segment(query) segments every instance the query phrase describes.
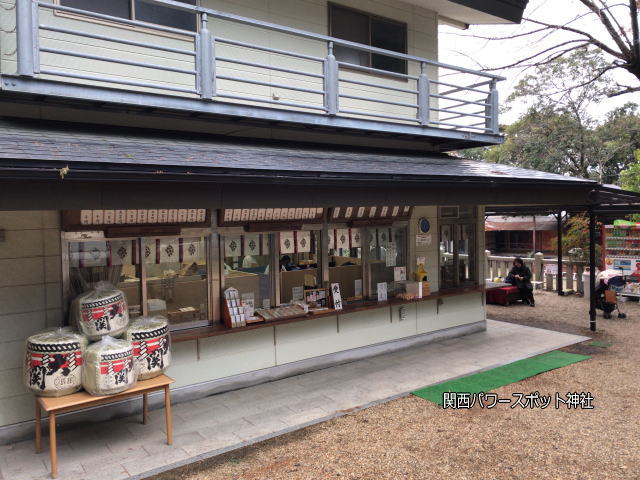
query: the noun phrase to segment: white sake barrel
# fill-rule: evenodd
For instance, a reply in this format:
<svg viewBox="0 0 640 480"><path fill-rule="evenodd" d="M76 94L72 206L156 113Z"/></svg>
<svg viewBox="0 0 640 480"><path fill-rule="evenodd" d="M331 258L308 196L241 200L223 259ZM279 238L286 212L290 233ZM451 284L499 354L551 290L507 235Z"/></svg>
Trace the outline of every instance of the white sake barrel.
<svg viewBox="0 0 640 480"><path fill-rule="evenodd" d="M123 292L107 282L99 282L93 289L83 293L76 298L72 305L72 312L79 329L83 333L93 342L106 335L118 337L124 333L129 323L129 314L125 296Z"/></svg>
<svg viewBox="0 0 640 480"><path fill-rule="evenodd" d="M128 327L124 338L132 343L138 371L138 380L144 380L156 377L160 375L169 367L171 360L169 328L167 318L160 316L155 316L151 317L141 317L137 319Z"/></svg>
<svg viewBox="0 0 640 480"><path fill-rule="evenodd" d="M38 396L57 397L74 393L82 388L83 355L88 343L85 336L74 332L69 329L48 329L27 338L25 349L24 382L26 386Z"/></svg>
<svg viewBox="0 0 640 480"><path fill-rule="evenodd" d="M137 372L132 344L126 340L119 340L109 336L104 336L100 341L89 345L85 353L85 365L83 371L82 384L85 390L92 395L102 396L115 394L127 390L135 385L137 378Z"/></svg>

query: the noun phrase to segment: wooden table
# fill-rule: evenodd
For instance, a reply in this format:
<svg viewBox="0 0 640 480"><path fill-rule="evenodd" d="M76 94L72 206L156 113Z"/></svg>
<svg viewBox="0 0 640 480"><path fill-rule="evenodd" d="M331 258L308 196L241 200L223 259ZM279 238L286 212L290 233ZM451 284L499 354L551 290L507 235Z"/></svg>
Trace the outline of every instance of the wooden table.
<svg viewBox="0 0 640 480"><path fill-rule="evenodd" d="M143 423L146 424L148 420L148 393L164 390L165 396L165 412L167 435L167 444L172 445L172 430L170 396L170 385L175 381L164 374L152 379L138 382L134 387L121 393L107 396L93 396L84 391L61 397L36 397L35 404L35 445L37 454L41 452L42 427L41 422L41 410L45 411L49 418L49 429L51 474L52 478L56 478L57 471L56 415L89 408L119 401L142 394L143 400Z"/></svg>

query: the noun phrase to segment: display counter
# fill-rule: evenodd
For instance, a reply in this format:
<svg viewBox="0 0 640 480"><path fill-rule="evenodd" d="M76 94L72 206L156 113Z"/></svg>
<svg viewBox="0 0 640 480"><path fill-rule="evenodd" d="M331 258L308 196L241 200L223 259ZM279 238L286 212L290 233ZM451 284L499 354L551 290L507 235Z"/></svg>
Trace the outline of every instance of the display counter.
<svg viewBox="0 0 640 480"><path fill-rule="evenodd" d="M191 341L196 339L236 333L274 326L299 322L337 315L340 316L363 311L387 308L391 306L398 306L408 304L424 302L455 296L484 292L484 287L470 287L468 288L437 292L419 299L409 300L393 298L385 302L369 301L358 302L351 305L347 305L341 310L328 309L327 312L311 314L295 318L257 323L242 327L230 328L221 323L218 323L208 327L196 328L172 333L172 342L182 342Z"/></svg>

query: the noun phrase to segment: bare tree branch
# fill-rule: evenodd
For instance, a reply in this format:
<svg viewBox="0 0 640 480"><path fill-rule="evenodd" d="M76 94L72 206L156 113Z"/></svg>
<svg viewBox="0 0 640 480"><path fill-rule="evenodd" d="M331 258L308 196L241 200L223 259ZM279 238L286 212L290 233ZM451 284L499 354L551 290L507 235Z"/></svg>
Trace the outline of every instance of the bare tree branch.
<svg viewBox="0 0 640 480"><path fill-rule="evenodd" d="M623 54L611 48L602 42L598 40L590 34L581 30L563 25L558 25L550 24L541 21L527 18L526 20L532 23L545 26L549 28L568 31L585 37L589 40L591 44L599 48L609 54L615 57L623 59L625 58Z"/></svg>
<svg viewBox="0 0 640 480"><path fill-rule="evenodd" d="M616 32L607 15L602 9L598 8L593 1L589 0L580 0L580 2L592 11L596 15L620 50L622 54L626 56L630 54L629 48Z"/></svg>
<svg viewBox="0 0 640 480"><path fill-rule="evenodd" d="M627 87L624 89L617 92L610 93L607 97L614 97L630 93L632 93L640 91L640 86L636 87Z"/></svg>

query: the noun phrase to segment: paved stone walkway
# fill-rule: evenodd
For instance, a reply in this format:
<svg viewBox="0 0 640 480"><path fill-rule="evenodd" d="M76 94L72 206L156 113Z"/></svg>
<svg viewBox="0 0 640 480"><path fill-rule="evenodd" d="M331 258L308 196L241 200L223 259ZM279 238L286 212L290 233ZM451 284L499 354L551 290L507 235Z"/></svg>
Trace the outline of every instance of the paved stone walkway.
<svg viewBox="0 0 640 480"><path fill-rule="evenodd" d="M150 411L150 422L146 426L139 423L140 417L130 417L58 433L59 475L60 480L89 480L139 478L269 438L341 415L347 410L369 406L402 396L418 388L487 369L586 340L579 336L489 320L487 331L399 351L264 384L175 405L173 409L174 446L165 445L164 410ZM49 479L48 442L46 436L43 440L44 452L36 456L31 440L0 447L0 479Z"/></svg>

